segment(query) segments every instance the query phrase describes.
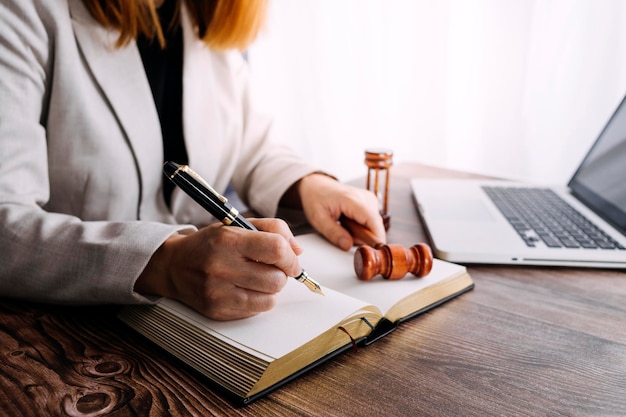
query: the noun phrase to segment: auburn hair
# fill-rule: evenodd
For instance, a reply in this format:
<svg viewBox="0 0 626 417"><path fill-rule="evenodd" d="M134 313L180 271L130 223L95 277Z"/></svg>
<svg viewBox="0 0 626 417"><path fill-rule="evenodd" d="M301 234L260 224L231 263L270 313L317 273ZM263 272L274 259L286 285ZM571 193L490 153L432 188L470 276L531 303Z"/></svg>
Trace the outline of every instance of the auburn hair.
<svg viewBox="0 0 626 417"><path fill-rule="evenodd" d="M267 8L267 0L164 0L177 2L177 12L171 25L176 25L182 2L184 1L199 37L210 47L217 50L236 49L244 50L257 36L264 22ZM157 12L156 0L83 0L86 6L95 19L105 27L117 29L120 33L117 43L118 47L125 45L139 35L143 35L149 39L157 39L162 47L166 44L163 35L165 28L161 27Z"/></svg>

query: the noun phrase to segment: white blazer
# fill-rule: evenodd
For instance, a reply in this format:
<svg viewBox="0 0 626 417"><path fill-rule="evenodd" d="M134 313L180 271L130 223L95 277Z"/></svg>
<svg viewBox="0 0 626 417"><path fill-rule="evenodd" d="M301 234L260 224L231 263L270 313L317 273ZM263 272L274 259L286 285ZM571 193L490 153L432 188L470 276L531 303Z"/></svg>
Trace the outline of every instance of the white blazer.
<svg viewBox="0 0 626 417"><path fill-rule="evenodd" d="M191 230L214 219L178 189L173 192L171 212L162 198L162 142L159 120L136 43L116 49L117 33L99 26L80 0L4 0L0 10L0 295L55 302L101 303L149 302L133 292L134 283L153 253L167 237L179 230ZM249 90L247 66L240 53L212 53L195 35L187 15L183 10L184 55L183 78L183 125L190 166L221 192L230 182L247 205L265 216L275 216L279 197L298 179L315 170L287 148L272 143L271 121L254 108Z"/></svg>

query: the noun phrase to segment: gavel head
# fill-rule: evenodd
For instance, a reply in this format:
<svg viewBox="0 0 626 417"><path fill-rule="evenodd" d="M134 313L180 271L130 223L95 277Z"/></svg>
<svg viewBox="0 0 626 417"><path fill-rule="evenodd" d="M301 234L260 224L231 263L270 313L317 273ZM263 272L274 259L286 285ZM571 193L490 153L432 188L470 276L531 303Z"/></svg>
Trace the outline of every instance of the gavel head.
<svg viewBox="0 0 626 417"><path fill-rule="evenodd" d="M356 250L354 258L354 269L359 279L364 280L369 280L375 276L380 274L386 279L390 279L394 280L403 278L409 272L419 277L423 277L431 271L433 262L432 252L429 246L423 243L419 243L407 249L401 245L391 244L379 244L374 247L365 245L361 246Z"/></svg>

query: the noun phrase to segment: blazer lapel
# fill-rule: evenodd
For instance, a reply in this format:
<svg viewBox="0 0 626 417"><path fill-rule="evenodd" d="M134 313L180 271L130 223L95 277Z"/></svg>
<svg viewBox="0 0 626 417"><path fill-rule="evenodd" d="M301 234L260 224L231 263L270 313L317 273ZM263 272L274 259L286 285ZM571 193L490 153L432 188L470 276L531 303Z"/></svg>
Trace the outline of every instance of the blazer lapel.
<svg viewBox="0 0 626 417"><path fill-rule="evenodd" d="M77 41L90 70L109 102L127 136L136 158L141 173L151 173L151 166L156 154L160 159L163 154L160 124L149 83L145 73L139 52L134 41L120 48L114 46L118 35L116 31L109 30L98 24L80 0L69 0L70 10Z"/></svg>
<svg viewBox="0 0 626 417"><path fill-rule="evenodd" d="M118 49L115 45L118 35L116 31L108 30L96 22L84 5L81 0L70 0L69 3L76 39L86 61L94 77L101 88L127 137L135 157L142 188L142 200L148 199L145 190L153 190L159 188L161 178L160 171L162 164L162 142L160 124L148 80L143 67L141 57L134 41ZM147 205L142 201L140 210ZM156 176L154 170L158 170Z"/></svg>

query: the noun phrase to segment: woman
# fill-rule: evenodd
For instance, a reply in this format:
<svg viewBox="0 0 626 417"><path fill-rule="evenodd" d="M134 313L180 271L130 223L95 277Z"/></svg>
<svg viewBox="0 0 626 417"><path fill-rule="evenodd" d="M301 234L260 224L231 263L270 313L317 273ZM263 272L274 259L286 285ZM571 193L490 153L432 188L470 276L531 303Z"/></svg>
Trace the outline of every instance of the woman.
<svg viewBox="0 0 626 417"><path fill-rule="evenodd" d="M48 302L79 303L148 303L160 296L175 298L213 319L236 319L269 310L288 277L300 274L297 256L301 250L285 222L274 218L283 209L300 209L309 223L335 244L346 250L353 245L351 235L336 222L342 214L355 220L385 239L375 197L369 192L344 185L319 172L288 149L272 142L271 120L254 108L249 92L247 67L241 53L258 34L266 6L265 1L221 0L168 0L155 5L155 0L7 0L0 7L0 291L1 295ZM214 219L180 190L169 187L161 172L164 160L187 163L221 193L231 184L247 206L266 218L251 220L262 233L212 223Z"/></svg>

